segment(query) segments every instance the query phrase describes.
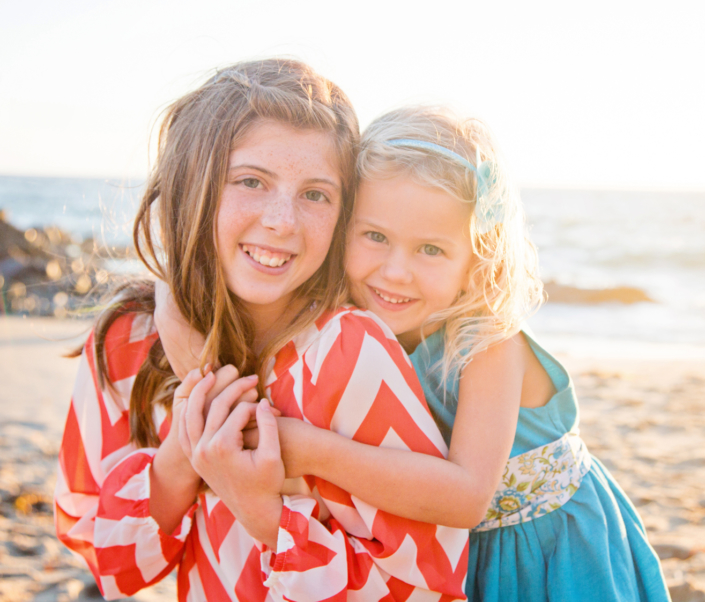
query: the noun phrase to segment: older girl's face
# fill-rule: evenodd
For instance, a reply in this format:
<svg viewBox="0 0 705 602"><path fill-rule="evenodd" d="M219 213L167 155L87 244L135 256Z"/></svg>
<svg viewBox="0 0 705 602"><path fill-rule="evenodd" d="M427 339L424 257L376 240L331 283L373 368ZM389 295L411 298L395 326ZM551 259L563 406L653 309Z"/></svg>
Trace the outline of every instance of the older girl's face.
<svg viewBox="0 0 705 602"><path fill-rule="evenodd" d="M253 127L230 156L226 183L222 193L217 219L217 243L219 257L229 290L242 300L255 317L260 312L266 312L268 316L282 315L292 300L294 291L311 277L322 264L328 252L341 208L341 180L334 141L330 134L314 130L301 130L276 121L265 120Z"/></svg>

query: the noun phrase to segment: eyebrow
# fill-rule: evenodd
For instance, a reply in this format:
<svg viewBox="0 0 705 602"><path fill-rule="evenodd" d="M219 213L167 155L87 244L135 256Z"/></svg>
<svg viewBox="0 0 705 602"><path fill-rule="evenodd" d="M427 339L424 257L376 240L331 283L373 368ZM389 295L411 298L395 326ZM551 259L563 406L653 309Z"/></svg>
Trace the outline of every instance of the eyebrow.
<svg viewBox="0 0 705 602"><path fill-rule="evenodd" d="M228 168L228 173L244 168L247 169L253 169L268 175L275 177L274 173L260 166L249 164L241 164L237 165L230 165Z"/></svg>
<svg viewBox="0 0 705 602"><path fill-rule="evenodd" d="M335 182L329 179L325 178L314 178L306 181L307 184L315 184L320 183L327 184L333 188L337 191L341 191L341 186Z"/></svg>
<svg viewBox="0 0 705 602"><path fill-rule="evenodd" d="M275 173L260 166L251 164L241 164L237 165L232 165L228 167L228 173L241 169L254 169L271 177L276 178L277 176ZM327 184L339 192L341 190L341 186L335 182L327 178L312 178L305 181L306 184Z"/></svg>

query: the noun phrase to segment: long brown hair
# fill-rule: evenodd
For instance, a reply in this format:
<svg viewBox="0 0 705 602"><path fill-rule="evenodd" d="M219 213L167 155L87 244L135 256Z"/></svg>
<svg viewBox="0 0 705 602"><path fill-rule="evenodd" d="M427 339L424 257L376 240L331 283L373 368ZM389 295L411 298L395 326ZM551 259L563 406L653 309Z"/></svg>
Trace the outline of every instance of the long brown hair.
<svg viewBox="0 0 705 602"><path fill-rule="evenodd" d="M259 373L261 384L269 361L292 337L347 298L344 274L345 231L352 208L356 174L355 165L359 133L358 121L345 93L303 63L292 60L270 59L239 63L219 71L202 86L178 100L166 110L159 134L158 155L134 223L133 238L138 255L150 271L168 283L179 309L193 327L207 338L202 363L234 364L242 374ZM275 120L299 128L329 132L334 139L340 170L343 205L326 260L312 277L296 291L299 298L313 301L258 355L253 352L253 324L243 304L227 288L218 259L215 225L221 192L225 184L229 154L257 122L264 119ZM170 407L173 390L177 383L158 340L137 374L130 400L131 437L139 446L158 445L159 441L151 417L155 402ZM113 303L99 318L95 333L98 370L101 383L109 381L103 352L106 331L123 312L154 312L153 284L135 280L120 290Z"/></svg>

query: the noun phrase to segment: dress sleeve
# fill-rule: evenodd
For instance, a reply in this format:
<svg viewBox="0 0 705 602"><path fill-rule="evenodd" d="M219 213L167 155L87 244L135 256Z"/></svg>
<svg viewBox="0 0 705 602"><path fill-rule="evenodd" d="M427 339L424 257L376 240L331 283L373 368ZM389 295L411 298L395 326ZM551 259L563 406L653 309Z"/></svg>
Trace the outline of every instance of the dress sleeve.
<svg viewBox="0 0 705 602"><path fill-rule="evenodd" d="M263 557L263 570L269 574L266 584L286 598L297 602L336 599L356 601L425 599L444 600L466 599L463 588L467 571L468 531L403 519L377 509L322 479L306 477L309 486L324 505L319 505L314 497L285 496L276 553ZM447 455L447 447L424 401L422 390L410 361L386 326L367 313L351 311L329 325L305 355L301 375L300 404L304 420L364 443L414 451L442 457Z"/></svg>
<svg viewBox="0 0 705 602"><path fill-rule="evenodd" d="M156 449L137 449L130 441L129 416L129 399L134 377L156 339L147 316L135 314L120 317L110 328L106 336L105 350L109 373L116 390L100 388L95 363L94 333L90 335L83 350L60 451L54 505L57 536L62 542L85 559L106 600L130 595L166 576L180 559L195 507L191 508L171 536L163 533L149 513L150 482L149 471ZM168 427L168 422L162 414L160 436Z"/></svg>

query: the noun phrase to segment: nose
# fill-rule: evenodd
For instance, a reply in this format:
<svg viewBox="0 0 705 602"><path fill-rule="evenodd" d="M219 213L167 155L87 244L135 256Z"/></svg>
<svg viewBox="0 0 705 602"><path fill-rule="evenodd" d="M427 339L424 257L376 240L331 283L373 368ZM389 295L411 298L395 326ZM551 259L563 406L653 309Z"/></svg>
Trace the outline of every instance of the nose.
<svg viewBox="0 0 705 602"><path fill-rule="evenodd" d="M283 192L268 200L262 214L261 222L264 227L275 232L280 236L287 236L296 232L299 227L299 219L295 195L289 194Z"/></svg>
<svg viewBox="0 0 705 602"><path fill-rule="evenodd" d="M397 250L391 249L380 269L381 276L389 281L398 284L410 284L413 279L413 274L409 265L409 260L405 253L400 249Z"/></svg>

